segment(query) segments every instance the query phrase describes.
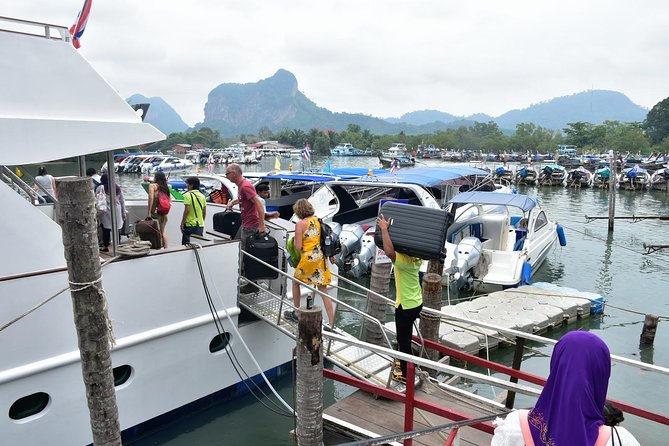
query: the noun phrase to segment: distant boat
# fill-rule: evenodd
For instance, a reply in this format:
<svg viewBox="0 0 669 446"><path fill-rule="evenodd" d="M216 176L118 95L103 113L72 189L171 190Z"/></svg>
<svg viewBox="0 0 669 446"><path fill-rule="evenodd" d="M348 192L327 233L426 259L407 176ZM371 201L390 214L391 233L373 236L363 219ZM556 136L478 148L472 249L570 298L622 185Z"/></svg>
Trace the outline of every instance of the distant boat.
<svg viewBox="0 0 669 446"><path fill-rule="evenodd" d="M531 185L535 185L537 181L539 175L537 171L532 167L528 166L524 166L515 171L514 178L514 182L517 184Z"/></svg>
<svg viewBox="0 0 669 446"><path fill-rule="evenodd" d="M564 167L556 164L551 164L543 167L540 173L538 183L542 186L561 186L565 181L567 176L566 171Z"/></svg>
<svg viewBox="0 0 669 446"><path fill-rule="evenodd" d="M665 191L669 190L669 168L663 168L656 171L651 177L650 185L650 189L655 190L661 190Z"/></svg>
<svg viewBox="0 0 669 446"><path fill-rule="evenodd" d="M624 169L618 176L618 181L619 189L635 191L647 189L646 188L651 181L651 177L647 170L637 166Z"/></svg>
<svg viewBox="0 0 669 446"><path fill-rule="evenodd" d="M363 150L355 148L352 144L348 143L340 143L334 148L329 151L332 156L365 156L366 152Z"/></svg>
<svg viewBox="0 0 669 446"><path fill-rule="evenodd" d="M566 183L568 187L590 187L592 184L594 174L583 167L579 167L568 171Z"/></svg>

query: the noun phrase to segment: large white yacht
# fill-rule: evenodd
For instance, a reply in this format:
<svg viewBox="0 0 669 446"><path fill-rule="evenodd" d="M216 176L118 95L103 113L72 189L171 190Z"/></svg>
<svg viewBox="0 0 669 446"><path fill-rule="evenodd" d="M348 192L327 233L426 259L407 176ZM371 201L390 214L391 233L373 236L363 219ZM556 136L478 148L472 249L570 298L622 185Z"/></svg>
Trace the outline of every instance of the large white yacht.
<svg viewBox="0 0 669 446"><path fill-rule="evenodd" d="M36 205L30 183L16 174L17 167L141 145L163 139L165 135L143 121L71 45L67 28L0 18L0 85L0 136L4 149L0 153L0 205L6 214L0 221L2 252L0 270L0 443L10 445L91 444L92 438L66 266L61 229L54 220L58 204ZM179 220L184 204L174 201L167 229L171 247L142 257L114 259L102 267L102 285L106 293L115 342L112 353L117 402L124 436L141 433L142 427L213 399L244 390L242 382L262 371L275 375L288 370L294 341L258 318L245 317L238 303L240 243L207 232L198 252L202 262L199 269L194 250L180 245ZM146 200L126 202L130 220L141 220L147 215ZM223 334L218 335L203 283L207 284ZM218 205L211 203L205 226L209 231ZM279 240L284 240L285 229L268 223Z"/></svg>

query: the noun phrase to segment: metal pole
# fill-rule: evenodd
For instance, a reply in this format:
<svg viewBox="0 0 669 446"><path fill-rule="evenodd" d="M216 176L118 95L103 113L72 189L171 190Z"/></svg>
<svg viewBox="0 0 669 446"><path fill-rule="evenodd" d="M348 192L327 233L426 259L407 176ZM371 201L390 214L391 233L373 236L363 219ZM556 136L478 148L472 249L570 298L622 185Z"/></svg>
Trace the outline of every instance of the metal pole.
<svg viewBox="0 0 669 446"><path fill-rule="evenodd" d="M116 189L114 163L114 151L107 151L107 171L109 187L111 222L112 229L111 232L112 248L111 255L115 257L119 243L119 234L117 228L116 199L116 194L115 187Z"/></svg>
<svg viewBox="0 0 669 446"><path fill-rule="evenodd" d="M404 431L409 432L413 431L414 411L414 406L415 402L414 398L415 394L415 365L408 361L407 368L405 402L405 416ZM412 439L409 438L404 440L404 446L412 446Z"/></svg>

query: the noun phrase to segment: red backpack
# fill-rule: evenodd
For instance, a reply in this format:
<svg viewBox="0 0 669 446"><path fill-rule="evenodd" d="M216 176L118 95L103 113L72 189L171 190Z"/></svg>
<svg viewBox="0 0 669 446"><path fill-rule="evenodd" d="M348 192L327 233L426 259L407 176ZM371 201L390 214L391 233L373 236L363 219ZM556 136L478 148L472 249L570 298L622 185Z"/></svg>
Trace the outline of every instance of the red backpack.
<svg viewBox="0 0 669 446"><path fill-rule="evenodd" d="M158 192L158 202L156 212L161 215L167 215L171 207L171 201L170 196L165 194L161 192Z"/></svg>

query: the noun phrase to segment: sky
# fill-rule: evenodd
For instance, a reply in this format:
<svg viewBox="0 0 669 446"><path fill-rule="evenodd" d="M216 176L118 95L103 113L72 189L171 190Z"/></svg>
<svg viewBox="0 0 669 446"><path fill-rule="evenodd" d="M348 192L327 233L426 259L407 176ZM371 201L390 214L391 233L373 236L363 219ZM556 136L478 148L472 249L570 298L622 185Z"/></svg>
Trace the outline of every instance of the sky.
<svg viewBox="0 0 669 446"><path fill-rule="evenodd" d="M222 83L248 83L271 77L280 67L296 75L299 90L318 105L336 112L362 113L379 117L396 117L415 110L433 109L463 116L481 112L493 116L558 97L593 89L616 90L628 96L633 102L649 109L669 95L669 3L664 0L623 1L619 0L504 1L395 0L93 0L92 9L79 51L124 99L136 93L149 97L159 96L169 103L190 126L203 121L208 92ZM0 16L72 26L84 0L0 0Z"/></svg>

